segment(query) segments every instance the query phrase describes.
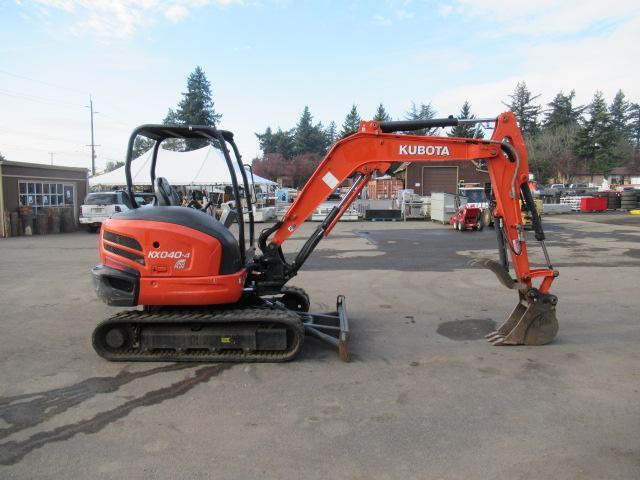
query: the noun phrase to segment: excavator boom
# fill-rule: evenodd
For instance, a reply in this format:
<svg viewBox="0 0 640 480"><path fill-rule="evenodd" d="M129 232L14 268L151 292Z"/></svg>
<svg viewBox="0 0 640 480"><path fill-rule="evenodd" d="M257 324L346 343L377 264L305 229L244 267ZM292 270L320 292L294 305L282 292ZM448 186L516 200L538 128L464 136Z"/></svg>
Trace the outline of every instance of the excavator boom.
<svg viewBox="0 0 640 480"><path fill-rule="evenodd" d="M264 255L258 258L252 277L258 287L272 288L287 281L295 274L322 238L328 234L374 172L385 173L394 163L403 162L430 163L450 160L485 161L492 187L492 213L495 220L501 261L487 260L476 261L475 265L486 267L494 272L504 285L519 292L520 302L507 321L489 340L496 344L543 344L552 340L558 330L555 315L556 297L548 292L557 273L551 266L544 242L544 234L528 185L529 175L527 151L514 113L506 112L493 119L480 120L495 122L495 127L491 139L477 139L410 135L398 132L412 131L424 128L455 126L460 120L452 118L421 121L392 122L362 121L358 132L337 142L328 153L280 222L262 233L259 243ZM326 198L347 179L356 175L356 179L351 189L339 206L335 207L304 246L292 264L285 262L281 246ZM547 263L546 268L531 268L521 215L521 197L532 214L536 239L540 242ZM515 274L515 279L508 273L507 251Z"/></svg>

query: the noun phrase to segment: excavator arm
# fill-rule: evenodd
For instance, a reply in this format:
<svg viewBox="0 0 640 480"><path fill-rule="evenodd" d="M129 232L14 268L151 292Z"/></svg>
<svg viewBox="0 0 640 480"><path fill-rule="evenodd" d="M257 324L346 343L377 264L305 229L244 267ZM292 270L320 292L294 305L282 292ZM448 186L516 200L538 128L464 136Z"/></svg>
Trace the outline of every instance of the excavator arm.
<svg viewBox="0 0 640 480"><path fill-rule="evenodd" d="M336 143L328 153L280 222L261 233L259 245L263 253L253 265L251 280L258 290L278 289L296 273L322 238L328 234L371 177L374 172L384 173L396 162L430 163L450 160L485 161L492 186L492 213L495 220L501 262L481 260L474 263L492 270L503 285L518 291L520 301L509 318L489 339L494 344L527 344L534 345L547 343L554 338L558 328L555 313L557 298L549 293L552 282L558 274L551 266L544 242L544 233L528 186L529 174L526 147L514 114L506 111L494 119L480 120L496 122L491 140L448 137L431 137L398 133L427 128L452 126L464 121L453 118L418 121L381 122L362 121L358 132ZM291 264L285 261L281 246L311 214L336 188L355 174L355 182L340 204L333 209L308 240ZM521 215L521 198L532 214L536 240L540 242L546 262L546 268L531 268ZM509 252L516 279L510 276L506 252Z"/></svg>

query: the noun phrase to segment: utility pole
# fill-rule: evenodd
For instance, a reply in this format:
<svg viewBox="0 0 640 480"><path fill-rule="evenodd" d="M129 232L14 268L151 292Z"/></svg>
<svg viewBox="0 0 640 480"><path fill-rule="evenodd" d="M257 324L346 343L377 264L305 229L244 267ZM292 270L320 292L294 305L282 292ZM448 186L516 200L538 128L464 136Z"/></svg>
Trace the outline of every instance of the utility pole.
<svg viewBox="0 0 640 480"><path fill-rule="evenodd" d="M95 147L101 145L96 145L94 141L94 115L100 112L94 112L93 107L92 98L90 95L90 104L85 108L89 108L91 117L90 116L91 134L91 144L86 146L91 146L91 156L92 176L95 176L95 159L96 161Z"/></svg>
<svg viewBox="0 0 640 480"><path fill-rule="evenodd" d="M53 157L55 152L48 152L50 156L51 162L52 167L53 165Z"/></svg>

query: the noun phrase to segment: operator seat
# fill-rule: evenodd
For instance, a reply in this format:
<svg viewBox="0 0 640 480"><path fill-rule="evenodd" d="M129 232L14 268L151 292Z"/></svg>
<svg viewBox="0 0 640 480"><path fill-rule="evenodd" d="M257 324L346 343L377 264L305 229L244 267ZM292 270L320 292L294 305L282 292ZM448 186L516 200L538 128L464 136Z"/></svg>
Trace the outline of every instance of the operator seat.
<svg viewBox="0 0 640 480"><path fill-rule="evenodd" d="M157 200L157 205L152 208L136 208L112 215L112 218L121 220L161 222L187 227L215 238L220 244L222 248L222 255L219 273L223 275L237 273L242 267L239 243L227 227L210 215L202 211L191 208L180 206L179 196L164 177L158 177L154 183L154 189Z"/></svg>
<svg viewBox="0 0 640 480"><path fill-rule="evenodd" d="M176 191L169 183L166 178L162 177L157 177L154 182L154 192L157 199L157 206L176 206L180 205L180 198Z"/></svg>

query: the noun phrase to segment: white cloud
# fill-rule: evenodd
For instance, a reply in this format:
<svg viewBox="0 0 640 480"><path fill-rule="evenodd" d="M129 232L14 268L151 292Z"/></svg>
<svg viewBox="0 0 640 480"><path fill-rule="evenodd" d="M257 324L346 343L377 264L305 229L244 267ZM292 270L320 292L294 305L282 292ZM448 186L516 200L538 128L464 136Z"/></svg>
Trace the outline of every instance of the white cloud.
<svg viewBox="0 0 640 480"><path fill-rule="evenodd" d="M178 22L186 18L189 14L189 10L183 5L177 4L172 4L165 10L164 14L167 19L173 22Z"/></svg>
<svg viewBox="0 0 640 480"><path fill-rule="evenodd" d="M373 22L376 24L383 26L388 26L392 24L392 21L388 18L380 14L377 14L373 16Z"/></svg>
<svg viewBox="0 0 640 480"><path fill-rule="evenodd" d="M554 35L567 35L581 32L589 28L606 25L612 22L618 22L640 13L640 4L635 0L617 0L610 2L599 0L543 0L515 2L511 0L453 0L439 6L440 15L447 16L452 13L498 26L492 31L496 35L517 33L535 36Z"/></svg>
<svg viewBox="0 0 640 480"><path fill-rule="evenodd" d="M454 11L454 7L452 5L446 4L441 4L438 6L438 10L441 16L446 17L447 17Z"/></svg>
<svg viewBox="0 0 640 480"><path fill-rule="evenodd" d="M372 17L373 23L384 26L389 26L398 21L409 20L415 18L415 12L408 10L404 8L398 8L400 9L393 10L392 14L388 15L377 14ZM401 3L403 6L407 6L412 2L408 1L405 1Z"/></svg>
<svg viewBox="0 0 640 480"><path fill-rule="evenodd" d="M124 38L132 36L138 29L152 23L161 15L171 22L179 22L187 18L192 10L209 6L228 7L234 5L243 5L245 0L34 0L41 8L59 10L74 16L75 20L70 29L72 33L79 35L88 32L96 36L106 38Z"/></svg>
<svg viewBox="0 0 640 480"><path fill-rule="evenodd" d="M640 15L628 14L626 21L604 32L590 33L581 30L581 35L562 40L552 37L542 39L532 35L531 41L515 43L507 54L514 59L513 73L501 78L486 76L482 78L469 77L465 84L439 92L433 100L440 111L455 111L466 98L472 103L475 113L482 115L492 115L504 109L502 103L513 90L518 81L525 81L532 92L541 95L539 100L544 106L562 89L566 94L575 88L578 103L588 103L597 89L602 91L610 102L617 90L622 89L628 97L637 101L640 97L640 85L636 82L640 75L640 65L631 59L640 58ZM589 25L588 21L583 16L583 25ZM487 60L492 60L489 54Z"/></svg>
<svg viewBox="0 0 640 480"><path fill-rule="evenodd" d="M400 20L405 19L410 19L415 17L415 13L411 11L408 11L404 9L400 9L395 12L396 17Z"/></svg>

